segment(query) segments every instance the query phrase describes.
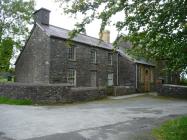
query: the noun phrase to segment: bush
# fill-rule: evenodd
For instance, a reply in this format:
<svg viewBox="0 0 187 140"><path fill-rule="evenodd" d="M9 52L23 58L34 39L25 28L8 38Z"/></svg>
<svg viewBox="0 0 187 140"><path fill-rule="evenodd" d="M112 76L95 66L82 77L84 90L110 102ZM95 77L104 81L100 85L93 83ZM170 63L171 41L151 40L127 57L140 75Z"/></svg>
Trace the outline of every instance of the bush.
<svg viewBox="0 0 187 140"><path fill-rule="evenodd" d="M14 82L14 77L10 77L12 76L5 78L0 76L0 83L5 83L10 82L8 83L13 82Z"/></svg>
<svg viewBox="0 0 187 140"><path fill-rule="evenodd" d="M187 87L187 79L183 79L180 81L180 85L186 85Z"/></svg>

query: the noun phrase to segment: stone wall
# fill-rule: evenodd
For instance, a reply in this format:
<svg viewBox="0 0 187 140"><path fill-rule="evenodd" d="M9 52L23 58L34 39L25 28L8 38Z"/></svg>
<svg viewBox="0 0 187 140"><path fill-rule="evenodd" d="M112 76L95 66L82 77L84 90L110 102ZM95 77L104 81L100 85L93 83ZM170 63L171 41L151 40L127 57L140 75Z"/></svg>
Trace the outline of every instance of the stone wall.
<svg viewBox="0 0 187 140"><path fill-rule="evenodd" d="M114 96L119 96L131 94L136 92L135 88L132 86L118 86L114 87Z"/></svg>
<svg viewBox="0 0 187 140"><path fill-rule="evenodd" d="M119 63L118 61L119 65L119 86L134 86L135 88L136 84L136 66L134 62L129 60L128 58L121 56L119 56Z"/></svg>
<svg viewBox="0 0 187 140"><path fill-rule="evenodd" d="M50 83L67 83L67 71L68 69L72 69L76 70L76 86L79 87L90 87L91 85L91 72L94 71L96 72L96 85L99 86L107 86L107 79L108 73L113 73L114 75L114 86L117 83L116 78L117 77L116 72L117 68L116 63L117 59L117 55L115 52L113 55L113 65L109 65L108 62L108 53L112 53L112 50L105 49L93 46L89 46L89 45L76 42L75 41L73 45L75 48L76 56L76 60L69 60L67 55L68 49L67 45L65 41L65 40L54 37L51 38L51 42L50 46L54 49L51 49L50 58L51 58L50 63ZM91 50L95 50L97 55L96 64L92 64L91 61Z"/></svg>
<svg viewBox="0 0 187 140"><path fill-rule="evenodd" d="M156 89L158 93L158 95L163 96L167 96L181 98L187 98L187 86L174 85L164 84L162 85L158 85L156 88Z"/></svg>
<svg viewBox="0 0 187 140"><path fill-rule="evenodd" d="M92 88L71 88L71 86L63 84L55 84L51 85L47 84L43 85L45 84L26 84L15 83L11 84L0 84L0 95L1 97L5 97L13 99L29 99L33 101L33 103L49 103L47 104L54 103L68 103L73 102L88 101L105 98L106 96L104 89Z"/></svg>
<svg viewBox="0 0 187 140"><path fill-rule="evenodd" d="M16 82L27 83L49 83L49 56L50 51L49 42L50 41L48 36L47 36L45 32L43 32L39 25L35 25L28 40L27 41L20 55L17 60L15 69L15 73L16 77L15 78Z"/></svg>
<svg viewBox="0 0 187 140"><path fill-rule="evenodd" d="M135 88L132 86L110 86L112 87L107 87L105 90L107 95L110 96L119 96L132 94L136 92Z"/></svg>

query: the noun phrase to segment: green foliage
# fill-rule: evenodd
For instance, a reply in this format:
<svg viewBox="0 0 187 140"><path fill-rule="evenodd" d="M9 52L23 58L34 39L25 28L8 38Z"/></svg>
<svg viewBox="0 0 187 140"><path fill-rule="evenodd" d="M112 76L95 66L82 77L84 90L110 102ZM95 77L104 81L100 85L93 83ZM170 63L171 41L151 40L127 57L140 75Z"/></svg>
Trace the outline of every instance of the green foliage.
<svg viewBox="0 0 187 140"><path fill-rule="evenodd" d="M7 79L0 77L0 83L4 83L8 82Z"/></svg>
<svg viewBox="0 0 187 140"><path fill-rule="evenodd" d="M14 77L10 77L10 79L7 78L9 77L5 78L4 78L0 76L0 83L10 83L14 82Z"/></svg>
<svg viewBox="0 0 187 140"><path fill-rule="evenodd" d="M187 138L187 117L183 117L173 120L168 121L165 123L159 128L153 130L153 135L159 140L186 140Z"/></svg>
<svg viewBox="0 0 187 140"><path fill-rule="evenodd" d="M0 104L4 104L17 105L31 105L32 103L32 101L31 100L19 99L20 100L16 99L11 99L3 97L0 97Z"/></svg>
<svg viewBox="0 0 187 140"><path fill-rule="evenodd" d="M10 60L14 55L14 54L13 48L20 49L23 44L25 41L28 35L29 29L28 30L28 26L32 21L32 17L31 19L32 14L34 11L34 1L32 0L28 1L20 0L1 0L0 3L0 71L8 71L10 64Z"/></svg>
<svg viewBox="0 0 187 140"><path fill-rule="evenodd" d="M84 16L82 22L75 24L76 28L72 32L70 36L72 38L78 33L85 30L85 26L90 23L96 19L102 20L100 32L104 30L106 25L108 25L112 22L113 24L119 32L119 38L117 38L117 42L120 38L130 41L132 43L133 47L129 53L138 56L136 57L143 56L148 59L159 60L165 60L169 71L182 71L187 65L187 10L187 1L185 0L172 1L164 0L100 0L95 0L91 1L87 0L55 0L65 7L64 9L65 13L77 16L81 14ZM111 17L112 17L119 13L123 13L124 17L123 21L111 21ZM124 30L128 31L128 36L123 37L123 32Z"/></svg>
<svg viewBox="0 0 187 140"><path fill-rule="evenodd" d="M180 85L184 85L187 86L187 79L183 79L180 81Z"/></svg>

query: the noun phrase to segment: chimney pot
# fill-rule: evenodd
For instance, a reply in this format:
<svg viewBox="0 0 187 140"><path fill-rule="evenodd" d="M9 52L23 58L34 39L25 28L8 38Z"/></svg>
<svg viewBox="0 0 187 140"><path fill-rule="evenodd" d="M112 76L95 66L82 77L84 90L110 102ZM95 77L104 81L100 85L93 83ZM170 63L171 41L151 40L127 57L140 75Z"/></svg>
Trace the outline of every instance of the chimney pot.
<svg viewBox="0 0 187 140"><path fill-rule="evenodd" d="M110 31L106 30L101 33L99 33L99 38L105 42L108 43L110 43Z"/></svg>

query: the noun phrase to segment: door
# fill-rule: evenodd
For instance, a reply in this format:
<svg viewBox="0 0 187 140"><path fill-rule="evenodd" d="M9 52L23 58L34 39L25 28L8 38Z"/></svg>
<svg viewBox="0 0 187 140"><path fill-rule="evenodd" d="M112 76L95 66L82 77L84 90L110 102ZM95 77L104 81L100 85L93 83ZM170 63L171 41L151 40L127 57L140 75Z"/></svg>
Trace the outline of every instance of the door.
<svg viewBox="0 0 187 140"><path fill-rule="evenodd" d="M108 86L113 86L113 73L109 73L108 76Z"/></svg>
<svg viewBox="0 0 187 140"><path fill-rule="evenodd" d="M96 87L96 71L91 71L91 85L92 87Z"/></svg>
<svg viewBox="0 0 187 140"><path fill-rule="evenodd" d="M151 91L150 90L150 81L149 70L147 69L145 69L145 73L144 77L145 75L144 80L144 88L145 92Z"/></svg>

